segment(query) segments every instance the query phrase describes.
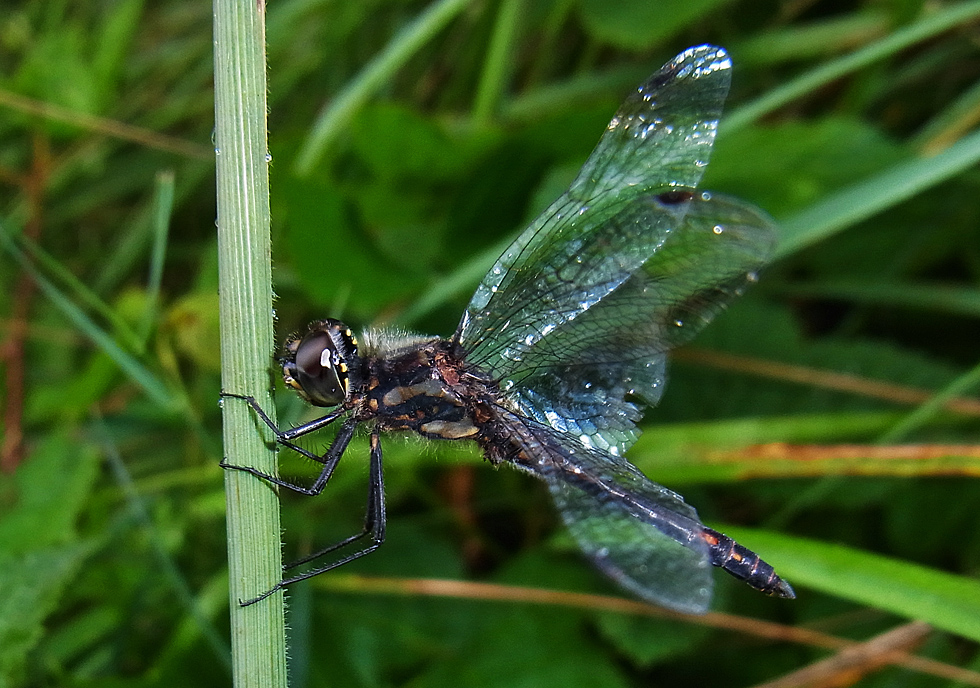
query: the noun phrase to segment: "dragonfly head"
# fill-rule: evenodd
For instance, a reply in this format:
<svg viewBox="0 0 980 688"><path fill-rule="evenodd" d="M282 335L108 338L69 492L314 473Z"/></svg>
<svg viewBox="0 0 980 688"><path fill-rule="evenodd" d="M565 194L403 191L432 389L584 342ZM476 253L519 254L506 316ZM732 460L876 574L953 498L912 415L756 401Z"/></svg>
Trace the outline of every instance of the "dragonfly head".
<svg viewBox="0 0 980 688"><path fill-rule="evenodd" d="M281 360L284 383L313 405L324 407L338 406L349 397L351 388L351 369L358 365L357 342L352 332L343 322L333 319L326 319L312 322L304 335L292 335L284 344L284 354Z"/></svg>

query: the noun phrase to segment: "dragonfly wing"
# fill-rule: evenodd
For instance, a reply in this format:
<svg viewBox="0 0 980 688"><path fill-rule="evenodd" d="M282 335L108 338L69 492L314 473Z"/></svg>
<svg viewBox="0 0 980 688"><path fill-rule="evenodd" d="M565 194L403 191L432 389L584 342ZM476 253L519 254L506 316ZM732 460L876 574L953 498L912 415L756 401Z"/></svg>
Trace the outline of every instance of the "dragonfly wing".
<svg viewBox="0 0 980 688"><path fill-rule="evenodd" d="M695 511L679 495L651 481L623 458L588 448L550 429L523 421L534 437L536 464L530 469L545 480L565 523L583 551L601 571L641 598L680 611L700 614L707 610L711 597L712 583L708 544L703 536L704 529Z"/></svg>
<svg viewBox="0 0 980 688"><path fill-rule="evenodd" d="M629 399L630 393L638 389L644 390L647 397L651 397L663 387L665 379L665 358L654 353L641 367L626 359L604 363L582 364L551 361L538 361L533 374L529 374L511 388L507 395L526 416L575 438L587 447L599 449L620 456L634 443L639 433L637 426L642 414L638 405Z"/></svg>
<svg viewBox="0 0 980 688"><path fill-rule="evenodd" d="M485 344L476 363L494 368L503 388L528 416L578 438L584 444L620 455L635 440L640 412L632 398L653 405L658 401L665 384L665 352L688 341L734 298L742 292L772 253L775 236L772 223L762 212L735 199L718 194L699 193L686 200L683 218L641 266L602 298L557 326L542 323L521 342L507 340ZM642 220L644 211L659 217L661 203L655 196L631 204L628 215Z"/></svg>
<svg viewBox="0 0 980 688"><path fill-rule="evenodd" d="M732 63L726 52L718 46L702 45L688 49L666 64L633 92L621 106L569 190L572 199L590 202L608 195L629 196L672 187L692 189L698 186L708 161L725 100L730 86Z"/></svg>
<svg viewBox="0 0 980 688"><path fill-rule="evenodd" d="M631 201L643 196L697 188L706 165L730 82L731 61L721 48L700 46L681 53L636 90L620 108L571 187L516 239L483 279L465 312L455 339L478 357L487 341L507 339L516 343L536 334L532 329L539 318L529 318L528 305L537 316L549 312L554 325L575 314L582 303L590 303L622 283L655 249L683 214L683 209L639 212L643 221L632 223ZM570 269L581 283L563 284Z"/></svg>
<svg viewBox="0 0 980 688"><path fill-rule="evenodd" d="M732 197L712 192L699 192L692 198L683 222L613 300L621 310L635 309L641 314L634 318L644 324L641 332L634 331L634 339L645 341L656 339L663 352L688 342L750 284L756 281L758 272L771 257L776 245L775 224L762 210Z"/></svg>
<svg viewBox="0 0 980 688"><path fill-rule="evenodd" d="M692 335L735 294L771 251L771 223L759 212L736 201L694 193L707 161L730 78L730 60L720 48L701 46L683 52L636 90L620 108L572 186L507 249L483 280L467 308L455 336L470 363L493 376L527 415L603 450L621 454L635 439L639 409L629 398L632 394L651 404L658 400L664 383L664 352Z"/></svg>

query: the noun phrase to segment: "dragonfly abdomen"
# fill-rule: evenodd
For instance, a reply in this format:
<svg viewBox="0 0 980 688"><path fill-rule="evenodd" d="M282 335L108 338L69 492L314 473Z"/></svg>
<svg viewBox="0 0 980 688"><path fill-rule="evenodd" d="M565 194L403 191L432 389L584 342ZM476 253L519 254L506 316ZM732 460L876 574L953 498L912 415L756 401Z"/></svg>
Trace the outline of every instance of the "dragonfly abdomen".
<svg viewBox="0 0 980 688"><path fill-rule="evenodd" d="M791 599L796 597L792 587L777 575L772 566L760 558L756 553L741 545L726 535L705 527L701 537L708 543L710 562L715 566L720 568L759 591L769 595Z"/></svg>

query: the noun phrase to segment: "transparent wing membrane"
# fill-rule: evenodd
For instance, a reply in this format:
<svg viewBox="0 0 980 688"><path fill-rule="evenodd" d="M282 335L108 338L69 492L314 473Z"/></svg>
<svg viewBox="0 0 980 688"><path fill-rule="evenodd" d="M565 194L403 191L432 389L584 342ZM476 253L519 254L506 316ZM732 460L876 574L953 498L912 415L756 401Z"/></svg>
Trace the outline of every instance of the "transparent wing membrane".
<svg viewBox="0 0 980 688"><path fill-rule="evenodd" d="M741 290L772 253L773 223L760 211L729 197L694 191L706 166L730 78L730 61L720 48L701 46L681 54L636 90L620 108L572 186L508 248L484 279L468 307L456 335L470 362L494 376L526 414L593 447L621 454L635 441L640 413L635 400L655 405L664 389L664 352L690 339Z"/></svg>
<svg viewBox="0 0 980 688"><path fill-rule="evenodd" d="M710 601L712 585L708 544L702 536L704 529L695 510L674 492L651 481L623 458L582 446L575 439L502 410L510 427L523 427L522 433L535 439L524 443L525 462L521 464L545 481L566 525L584 553L604 572L624 587L646 600L686 612L700 613L706 610Z"/></svg>

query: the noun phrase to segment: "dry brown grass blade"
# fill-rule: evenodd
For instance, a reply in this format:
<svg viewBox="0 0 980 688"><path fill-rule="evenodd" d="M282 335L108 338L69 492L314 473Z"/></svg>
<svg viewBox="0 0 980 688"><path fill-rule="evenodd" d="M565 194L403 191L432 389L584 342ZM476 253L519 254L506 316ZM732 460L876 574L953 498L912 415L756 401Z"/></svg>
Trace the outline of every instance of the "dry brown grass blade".
<svg viewBox="0 0 980 688"><path fill-rule="evenodd" d="M20 112L71 125L85 130L191 158L205 160L212 159L214 155L213 150L205 146L189 141L110 119L79 112L0 89L0 105Z"/></svg>
<svg viewBox="0 0 980 688"><path fill-rule="evenodd" d="M907 405L917 405L927 402L936 392L848 374L744 356L697 349L682 349L673 354L673 360L710 366L716 368L810 386L876 398ZM960 397L949 400L945 405L946 410L965 415L980 416L980 398Z"/></svg>
<svg viewBox="0 0 980 688"><path fill-rule="evenodd" d="M917 621L894 628L867 641L851 645L832 656L814 663L804 668L763 684L758 684L754 688L840 688L853 685L869 674L891 665L900 664L906 668L915 669L970 685L977 685L974 673L927 659L908 655L908 653L921 645L933 630L927 623Z"/></svg>
<svg viewBox="0 0 980 688"><path fill-rule="evenodd" d="M883 665L891 665L960 682L965 685L980 687L980 673L908 654L902 649L901 638L909 639L920 628L932 630L926 623L913 622L865 643L855 642L817 631L718 612L696 615L682 614L637 601L616 597L527 587L443 579L373 577L354 575L333 575L317 578L318 584L333 591L373 594L386 594L410 596L428 596L552 605L670 619L744 634L776 641L788 642L835 651L841 656L864 658L868 667L873 659Z"/></svg>

